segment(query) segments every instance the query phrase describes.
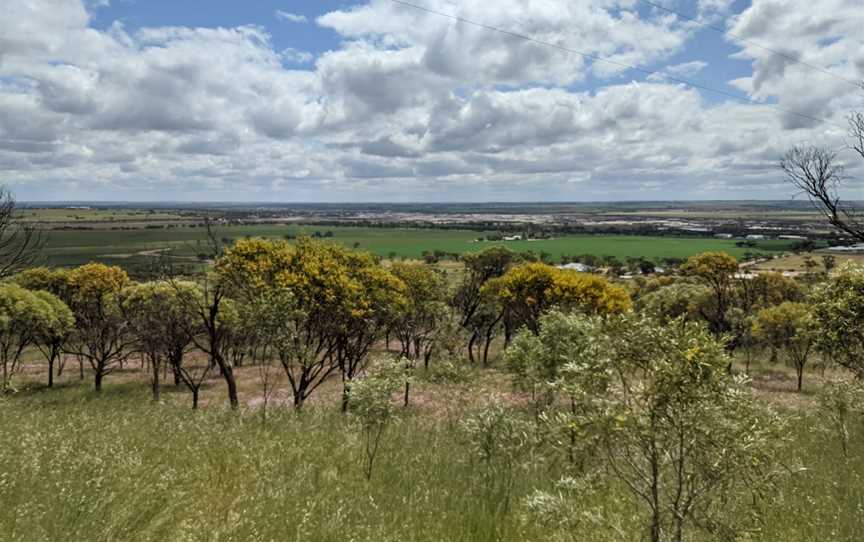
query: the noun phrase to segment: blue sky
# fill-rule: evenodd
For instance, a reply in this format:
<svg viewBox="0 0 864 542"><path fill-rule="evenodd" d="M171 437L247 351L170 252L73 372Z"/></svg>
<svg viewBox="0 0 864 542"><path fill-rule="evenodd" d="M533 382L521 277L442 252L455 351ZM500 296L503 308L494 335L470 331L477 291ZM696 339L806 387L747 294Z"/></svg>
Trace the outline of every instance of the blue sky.
<svg viewBox="0 0 864 542"><path fill-rule="evenodd" d="M145 2L130 0L114 0L110 5L94 10L93 26L105 29L119 20L130 32L146 27L175 26L232 27L244 25L255 25L266 29L276 50L294 49L309 52L316 56L339 48L341 40L336 32L313 23L319 17L335 10L348 10L366 3L331 0L301 1L290 2L263 0L248 2L229 0L186 0L182 2L167 0L149 0ZM723 35L708 27L698 27L687 47L661 62L641 67L657 71L665 66L695 61L708 61L712 68L687 79L706 86L744 95L726 82L750 75L750 63L745 59L730 58L737 50ZM751 2L739 0L731 4L729 13L739 13L747 8ZM629 71L620 77L624 80L644 80L646 76L638 71ZM633 7L645 17L655 10L651 5L637 3ZM692 5L672 6L683 15L697 16ZM570 87L576 89L592 89L605 84L604 80L591 80L588 84ZM280 12L305 17L303 22L292 22L280 16ZM723 96L704 91L704 99L715 102L723 101ZM302 69L314 68L286 61L292 67ZM724 26L723 19L710 22L713 26Z"/></svg>
<svg viewBox="0 0 864 542"><path fill-rule="evenodd" d="M846 113L864 106L864 94L848 82L864 78L864 11L857 0L652 0L751 41L746 43L677 18L640 0L496 0L411 0L421 6L749 98L745 102L519 40L385 0L299 2L204 0L9 0L8 16L0 20L0 178L23 199L338 201L773 199L792 196L775 168L780 155L793 145L816 143L842 149ZM791 63L753 43L794 55L830 74ZM814 121L776 110L775 106L821 120ZM857 178L861 165L850 160L849 171Z"/></svg>

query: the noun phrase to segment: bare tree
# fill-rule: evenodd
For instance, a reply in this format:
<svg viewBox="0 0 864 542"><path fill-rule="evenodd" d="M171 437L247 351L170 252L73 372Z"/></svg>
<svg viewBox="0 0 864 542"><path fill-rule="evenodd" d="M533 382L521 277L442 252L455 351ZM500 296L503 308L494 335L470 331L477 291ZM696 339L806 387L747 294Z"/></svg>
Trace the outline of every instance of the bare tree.
<svg viewBox="0 0 864 542"><path fill-rule="evenodd" d="M864 241L864 216L861 209L841 201L838 191L845 179L843 165L838 162L836 153L824 148L813 146L792 148L781 159L780 166L788 181L806 195L814 205L826 217L830 224L859 241ZM849 148L864 160L864 112L854 112L849 117Z"/></svg>
<svg viewBox="0 0 864 542"><path fill-rule="evenodd" d="M17 213L17 206L14 197L7 189L0 187L0 279L8 277L23 269L28 267L36 260L44 240L40 229L34 225L21 220Z"/></svg>

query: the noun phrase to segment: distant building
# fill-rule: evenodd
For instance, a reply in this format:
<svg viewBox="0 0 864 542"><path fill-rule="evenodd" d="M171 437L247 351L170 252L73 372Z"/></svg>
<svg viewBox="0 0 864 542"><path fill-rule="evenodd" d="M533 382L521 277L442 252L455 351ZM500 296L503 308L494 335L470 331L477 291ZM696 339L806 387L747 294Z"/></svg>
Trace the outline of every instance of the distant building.
<svg viewBox="0 0 864 542"><path fill-rule="evenodd" d="M580 272L587 272L591 270L589 266L582 263L575 262L571 263L555 266L561 269L565 269Z"/></svg>
<svg viewBox="0 0 864 542"><path fill-rule="evenodd" d="M856 245L844 246L836 246L828 248L827 250L833 252L864 252L864 243L854 244Z"/></svg>
<svg viewBox="0 0 864 542"><path fill-rule="evenodd" d="M505 241L517 241L522 240L522 236L520 235L516 235L512 236L507 236L503 237L504 242Z"/></svg>
<svg viewBox="0 0 864 542"><path fill-rule="evenodd" d="M805 236L795 235L781 235L777 237L779 238L777 239L789 240L805 240L809 239Z"/></svg>
<svg viewBox="0 0 864 542"><path fill-rule="evenodd" d="M719 233L714 235L715 238L724 239L732 239L734 235L727 233Z"/></svg>
<svg viewBox="0 0 864 542"><path fill-rule="evenodd" d="M766 235L756 234L749 234L751 235L747 235L745 239L748 240L762 240L766 239Z"/></svg>

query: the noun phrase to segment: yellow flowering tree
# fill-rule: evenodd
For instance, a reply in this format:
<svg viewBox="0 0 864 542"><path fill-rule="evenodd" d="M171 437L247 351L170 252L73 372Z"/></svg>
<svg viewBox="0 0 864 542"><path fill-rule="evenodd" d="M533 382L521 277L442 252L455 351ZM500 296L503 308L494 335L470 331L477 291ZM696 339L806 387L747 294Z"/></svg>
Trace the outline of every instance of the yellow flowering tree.
<svg viewBox="0 0 864 542"><path fill-rule="evenodd" d="M534 335L539 332L540 319L543 313L553 307L580 311L597 315L621 313L631 308L630 296L624 288L612 284L606 279L600 276L559 269L546 264L533 262L515 266L502 276L488 281L483 290L497 298L503 310L516 328L526 326Z"/></svg>

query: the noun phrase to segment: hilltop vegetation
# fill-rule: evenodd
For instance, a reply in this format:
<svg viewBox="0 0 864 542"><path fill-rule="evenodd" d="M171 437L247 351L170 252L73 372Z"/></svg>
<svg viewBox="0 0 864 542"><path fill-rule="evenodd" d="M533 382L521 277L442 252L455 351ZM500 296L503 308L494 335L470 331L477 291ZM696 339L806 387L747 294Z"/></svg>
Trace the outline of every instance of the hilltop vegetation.
<svg viewBox="0 0 864 542"><path fill-rule="evenodd" d="M225 248L214 233L200 245L213 263L185 277L164 266L157 280L135 283L123 269L94 262L70 269L28 268L0 284L0 348L3 382L0 470L7 474L0 485L0 525L11 539L329 539L388 540L775 539L850 538L863 526L855 510L864 505L862 444L861 325L864 319L864 269L844 265L832 276L816 269L797 280L777 274L739 275L737 259L720 251L693 255L677 270L632 281L564 270L496 245L464 256L447 272L423 262L389 262L326 240L242 238Z"/></svg>

